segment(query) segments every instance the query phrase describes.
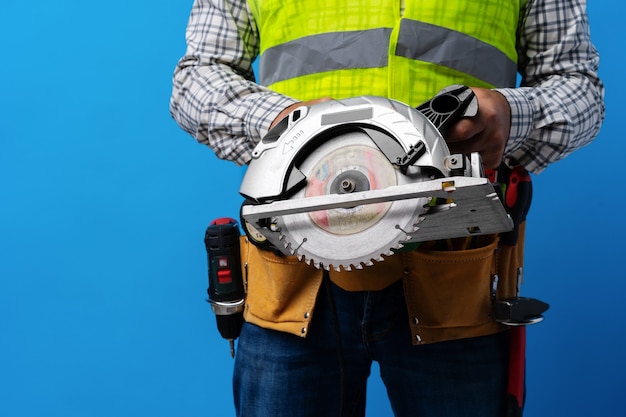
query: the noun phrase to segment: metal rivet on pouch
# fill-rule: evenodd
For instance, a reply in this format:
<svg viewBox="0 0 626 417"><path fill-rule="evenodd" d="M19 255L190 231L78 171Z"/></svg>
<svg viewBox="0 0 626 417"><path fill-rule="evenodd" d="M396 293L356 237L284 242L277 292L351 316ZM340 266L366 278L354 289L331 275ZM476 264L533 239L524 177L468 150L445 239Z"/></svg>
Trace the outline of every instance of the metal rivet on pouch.
<svg viewBox="0 0 626 417"><path fill-rule="evenodd" d="M418 317L413 317L413 324L417 325L418 323L419 325L419 321Z"/></svg>
<svg viewBox="0 0 626 417"><path fill-rule="evenodd" d="M306 329L304 326L301 330L301 334L302 334L306 333Z"/></svg>
<svg viewBox="0 0 626 417"><path fill-rule="evenodd" d="M310 313L309 312L305 312L304 317L306 319L308 319L310 317Z"/></svg>
<svg viewBox="0 0 626 417"><path fill-rule="evenodd" d="M415 335L415 340L416 338L417 343L421 343L422 342L422 338L418 335Z"/></svg>

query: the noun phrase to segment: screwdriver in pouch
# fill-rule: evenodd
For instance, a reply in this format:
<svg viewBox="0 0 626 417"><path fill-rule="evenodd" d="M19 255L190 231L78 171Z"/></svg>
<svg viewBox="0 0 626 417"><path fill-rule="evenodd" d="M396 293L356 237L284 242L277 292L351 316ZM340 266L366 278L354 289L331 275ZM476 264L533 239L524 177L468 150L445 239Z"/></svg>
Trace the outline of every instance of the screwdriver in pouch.
<svg viewBox="0 0 626 417"><path fill-rule="evenodd" d="M234 341L239 336L243 322L243 313L245 298L245 293L241 267L241 261L239 241L240 234L237 221L231 218L219 218L212 221L205 232L205 244L207 252L208 266L208 301L216 317L218 331L223 338L229 341L231 356L234 357Z"/></svg>

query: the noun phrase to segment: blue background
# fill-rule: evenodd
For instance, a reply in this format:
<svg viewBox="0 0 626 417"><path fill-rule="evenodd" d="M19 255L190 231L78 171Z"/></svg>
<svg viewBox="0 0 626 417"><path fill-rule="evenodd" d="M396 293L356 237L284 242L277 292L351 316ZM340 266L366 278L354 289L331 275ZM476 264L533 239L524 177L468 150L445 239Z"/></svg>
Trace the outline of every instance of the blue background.
<svg viewBox="0 0 626 417"><path fill-rule="evenodd" d="M0 18L1 60L0 119L0 415L8 417L53 416L233 416L230 383L233 363L205 299L206 263L202 238L208 222L218 216L237 216L240 200L237 190L243 172L233 164L220 161L178 128L167 112L172 70L184 50L184 32L192 1L112 1L101 3L35 0L28 2L5 2ZM602 55L601 73L606 85L607 118L598 140L535 178L535 197L528 227L526 279L522 294L547 300L552 305L543 323L529 328L527 417L609 415L626 416L622 401L626 370L623 303L626 275L623 271L624 197L622 178L625 150L622 123L624 88L621 44L612 39L623 28L624 2L612 2L610 8L590 0L589 11L594 39ZM370 384L368 416L391 416L376 366Z"/></svg>

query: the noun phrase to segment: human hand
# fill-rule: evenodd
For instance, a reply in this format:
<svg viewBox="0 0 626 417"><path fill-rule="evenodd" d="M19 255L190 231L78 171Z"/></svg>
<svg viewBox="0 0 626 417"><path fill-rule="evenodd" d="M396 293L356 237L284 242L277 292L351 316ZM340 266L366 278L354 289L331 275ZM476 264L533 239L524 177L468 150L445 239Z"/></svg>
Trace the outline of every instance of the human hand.
<svg viewBox="0 0 626 417"><path fill-rule="evenodd" d="M293 111L299 107L312 105L323 102L333 100L329 96L320 98L308 101L303 101L295 103L287 107L280 112L273 121L270 126L270 130L272 128Z"/></svg>
<svg viewBox="0 0 626 417"><path fill-rule="evenodd" d="M483 164L486 169L493 169L498 167L502 161L505 147L509 137L511 121L511 111L509 103L504 96L497 91L483 88L472 88L478 102L478 114L474 117L463 119L449 128L444 137L452 154L460 153L467 154L477 151L481 156Z"/></svg>

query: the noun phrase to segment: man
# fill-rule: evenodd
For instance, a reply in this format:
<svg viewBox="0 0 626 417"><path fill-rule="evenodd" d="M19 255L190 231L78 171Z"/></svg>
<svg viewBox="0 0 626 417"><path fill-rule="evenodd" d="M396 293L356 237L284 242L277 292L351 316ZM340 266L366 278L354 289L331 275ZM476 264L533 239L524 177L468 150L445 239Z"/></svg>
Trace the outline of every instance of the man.
<svg viewBox="0 0 626 417"><path fill-rule="evenodd" d="M460 121L450 129L445 138L452 153L480 152L485 168L525 169L536 174L594 139L604 118L603 87L597 75L599 57L591 42L584 0L457 1L291 0L195 0L187 31L188 50L176 68L170 111L182 128L214 150L217 156L242 165L250 161L253 148L272 126L298 106L312 105L328 96L337 99L361 95L384 95L415 107L451 83L471 86L480 104L477 116ZM235 366L234 391L238 416L348 416L364 414L366 385L372 359L378 361L394 413L399 416L504 416L509 352L509 331L488 317L494 269L499 276L498 297L517 295L515 284L523 261L523 223L517 240L509 242L495 237L470 250L441 250L433 241L394 256L361 272L326 273L249 245L241 247L248 262L248 298ZM259 85L254 80L251 63L260 55ZM516 88L516 70L522 79Z"/></svg>

